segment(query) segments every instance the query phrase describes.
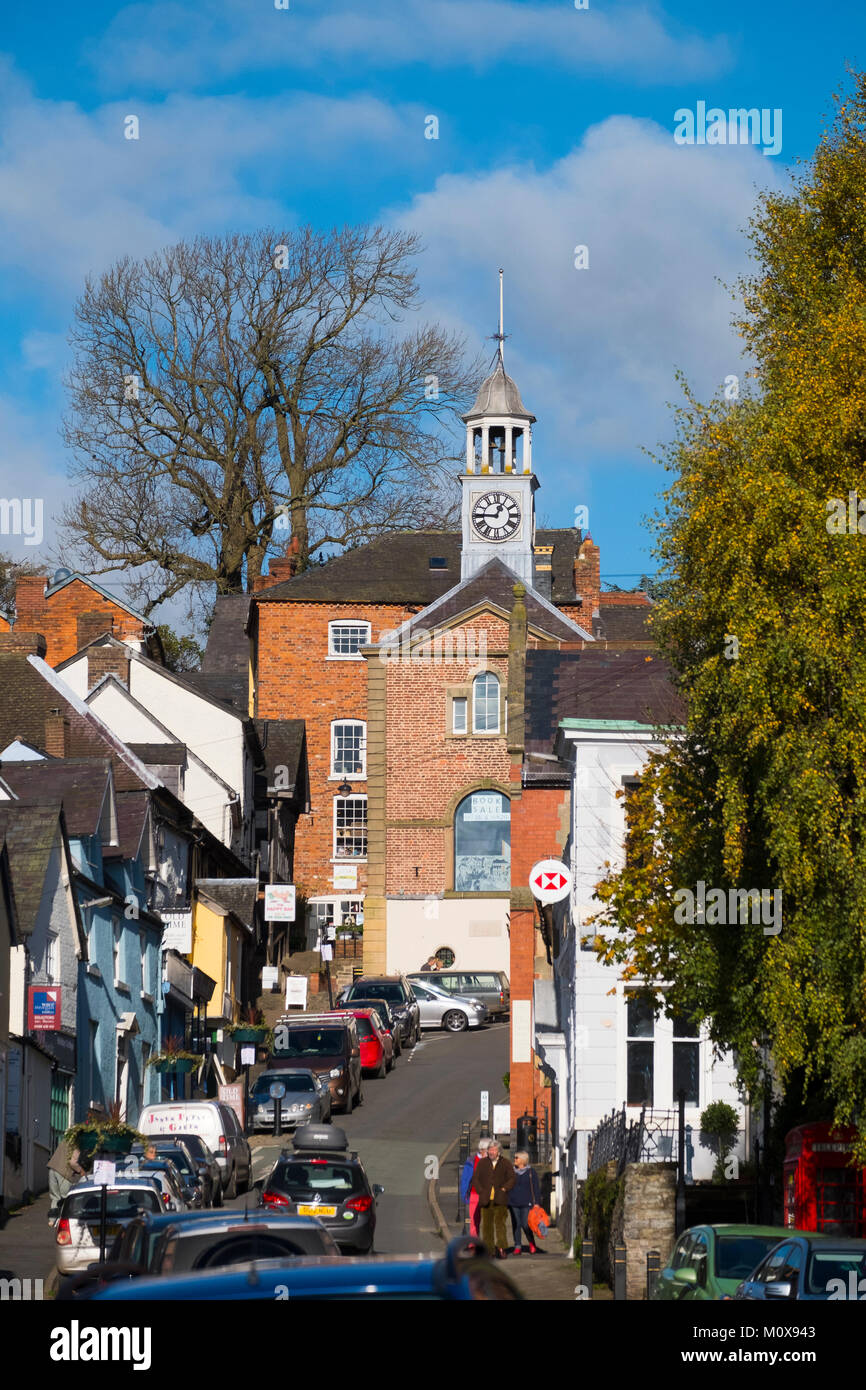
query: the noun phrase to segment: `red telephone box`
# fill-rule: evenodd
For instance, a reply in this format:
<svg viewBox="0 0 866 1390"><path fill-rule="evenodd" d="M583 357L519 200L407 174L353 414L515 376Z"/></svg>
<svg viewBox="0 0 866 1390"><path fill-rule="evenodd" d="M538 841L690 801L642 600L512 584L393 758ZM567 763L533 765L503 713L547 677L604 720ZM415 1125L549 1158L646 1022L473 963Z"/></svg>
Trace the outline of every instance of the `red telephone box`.
<svg viewBox="0 0 866 1390"><path fill-rule="evenodd" d="M855 1130L823 1123L798 1126L787 1134L784 1167L784 1209L786 1226L799 1229L855 1237L866 1237L866 1169L851 1166L850 1160Z"/></svg>

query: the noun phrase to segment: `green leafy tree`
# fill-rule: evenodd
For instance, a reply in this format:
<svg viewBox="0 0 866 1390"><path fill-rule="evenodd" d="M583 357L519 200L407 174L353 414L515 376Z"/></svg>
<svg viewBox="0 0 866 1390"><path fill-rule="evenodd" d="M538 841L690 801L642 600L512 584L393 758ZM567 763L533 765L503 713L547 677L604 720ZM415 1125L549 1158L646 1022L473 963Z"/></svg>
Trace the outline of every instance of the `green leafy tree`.
<svg viewBox="0 0 866 1390"><path fill-rule="evenodd" d="M199 670L204 653L198 643L189 635L177 635L168 624L161 624L156 627L162 643L167 669L177 674Z"/></svg>
<svg viewBox="0 0 866 1390"><path fill-rule="evenodd" d="M658 558L668 585L651 618L653 635L671 662L688 710L686 727L663 754L653 756L630 803L631 835L643 840L644 850L599 886L602 955L621 964L627 976L672 980L670 1003L707 1022L717 1044L734 1048L741 1081L753 1093L772 1075L784 1087L796 1084L803 1098L823 1094L836 1120L857 1125L866 1111L866 651L862 637L866 604L866 535L847 526L849 501L866 493L866 77L857 74L810 162L797 172L788 191L762 196L748 231L755 269L739 286L742 306L738 326L757 365L755 387L734 404L721 397L701 405L687 389L666 463L674 476L656 520ZM682 900L673 895L702 881L714 887L782 892L782 930L767 929L765 921L680 921ZM838 529L842 501L847 525Z"/></svg>

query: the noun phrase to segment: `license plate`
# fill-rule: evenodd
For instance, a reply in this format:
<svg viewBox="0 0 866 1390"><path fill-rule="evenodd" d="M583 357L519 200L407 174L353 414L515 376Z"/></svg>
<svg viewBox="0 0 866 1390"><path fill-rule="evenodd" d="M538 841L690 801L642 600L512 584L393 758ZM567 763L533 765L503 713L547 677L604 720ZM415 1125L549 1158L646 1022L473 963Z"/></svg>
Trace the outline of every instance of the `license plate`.
<svg viewBox="0 0 866 1390"><path fill-rule="evenodd" d="M330 1206L306 1204L299 1204L297 1208L298 1214L316 1216L322 1217L327 1216L333 1217L337 1214L337 1210L336 1206Z"/></svg>
<svg viewBox="0 0 866 1390"><path fill-rule="evenodd" d="M105 1229L106 1239L113 1238L120 1232L121 1228L120 1224L113 1224L107 1223ZM90 1232L95 1244L99 1244L100 1240L100 1225L89 1227Z"/></svg>

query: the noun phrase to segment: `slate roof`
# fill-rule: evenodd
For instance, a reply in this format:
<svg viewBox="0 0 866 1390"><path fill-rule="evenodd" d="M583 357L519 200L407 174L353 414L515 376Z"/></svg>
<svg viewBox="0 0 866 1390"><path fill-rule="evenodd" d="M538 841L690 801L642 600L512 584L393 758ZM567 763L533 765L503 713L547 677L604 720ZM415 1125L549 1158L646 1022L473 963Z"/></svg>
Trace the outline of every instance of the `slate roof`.
<svg viewBox="0 0 866 1390"><path fill-rule="evenodd" d="M5 834L18 916L18 930L21 937L29 936L35 927L52 849L61 832L59 797L52 804L27 806L15 803L5 805L0 813L0 842Z"/></svg>
<svg viewBox="0 0 866 1390"><path fill-rule="evenodd" d="M248 711L248 678L249 644L245 632L250 600L249 595L224 595L217 598L200 671L186 673L185 678L192 687L214 699L230 704L244 714Z"/></svg>
<svg viewBox="0 0 866 1390"><path fill-rule="evenodd" d="M314 565L302 573L253 595L252 602L304 601L309 602L385 602L399 604L428 604L460 582L461 533L456 531L412 531L388 534L333 558L323 565ZM578 529L565 528L536 531L536 545L553 545L552 566L552 601L556 604L576 604L572 566L582 538ZM449 566L444 570L430 570L430 557L445 558ZM221 634L220 645L229 640ZM247 659L247 649L244 645L244 664Z"/></svg>
<svg viewBox="0 0 866 1390"><path fill-rule="evenodd" d="M253 723L264 755L268 786L273 788L276 777L276 769L281 766L286 767L289 782L297 788L303 781L303 759L305 735L305 722L301 720L275 720L254 719Z"/></svg>
<svg viewBox="0 0 866 1390"><path fill-rule="evenodd" d="M19 736L34 747L44 747L46 717L53 709L60 708L69 722L68 753L69 758L111 758L117 789L135 789L156 783L147 770L63 682L61 677L40 658L19 653L0 653L0 748L5 748ZM10 770L14 765L11 759L3 765Z"/></svg>
<svg viewBox="0 0 866 1390"><path fill-rule="evenodd" d="M118 793L116 797L117 817L118 852L122 858L134 859L138 854L148 817L150 801L148 793L142 789L141 793L130 791Z"/></svg>
<svg viewBox="0 0 866 1390"><path fill-rule="evenodd" d="M202 889L206 895L228 912L232 913L239 921L248 926L252 926L259 885L257 879L225 878L215 879L201 878L195 880L196 887Z"/></svg>
<svg viewBox="0 0 866 1390"><path fill-rule="evenodd" d="M526 751L551 753L560 720L568 718L584 718L637 721L642 723L668 725L685 723L685 706L671 684L669 664L650 650L618 650L589 646L580 651L534 650L527 651L525 717Z"/></svg>
<svg viewBox="0 0 866 1390"><path fill-rule="evenodd" d="M99 758L5 762L2 766L3 777L23 804L56 807L62 802L69 834L73 836L91 835L97 833L111 770L110 759Z"/></svg>
<svg viewBox="0 0 866 1390"><path fill-rule="evenodd" d="M594 624L594 635L596 639L620 642L625 641L652 641L647 621L652 611L652 605L606 604L602 593L599 614Z"/></svg>
<svg viewBox="0 0 866 1390"><path fill-rule="evenodd" d="M515 575L501 560L494 558L435 607L427 609L411 620L411 628L427 629L444 624L487 599L509 614L514 604ZM570 643L581 640L582 629L555 609L552 604L547 605L531 590L527 588L525 600L528 622L553 638Z"/></svg>
<svg viewBox="0 0 866 1390"><path fill-rule="evenodd" d="M184 765L187 758L187 750L186 745L180 742L171 742L167 741L160 743L127 743L128 748L145 764L151 766Z"/></svg>

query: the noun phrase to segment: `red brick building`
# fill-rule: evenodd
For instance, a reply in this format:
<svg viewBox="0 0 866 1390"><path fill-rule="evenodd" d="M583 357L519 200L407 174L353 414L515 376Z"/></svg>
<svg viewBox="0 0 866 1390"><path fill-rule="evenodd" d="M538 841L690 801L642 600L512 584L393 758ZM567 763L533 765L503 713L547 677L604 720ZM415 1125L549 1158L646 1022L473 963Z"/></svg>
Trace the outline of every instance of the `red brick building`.
<svg viewBox="0 0 866 1390"><path fill-rule="evenodd" d="M46 660L54 668L106 631L120 640L137 644L142 653L164 665L161 642L153 624L90 577L60 569L52 579L45 575L19 577L16 584L15 607L15 627L22 631L43 633L48 641Z"/></svg>
<svg viewBox="0 0 866 1390"><path fill-rule="evenodd" d="M266 718L300 717L306 722L311 814L298 824L295 852L296 882L307 901L311 945L320 924L363 914L365 970L418 970L432 953L466 968L505 969L512 988L511 1116L530 1107L545 1085L532 1051L533 981L550 973L536 905L527 884L536 860L560 854L568 836L568 774L551 755L535 750L524 720L527 650L580 650L588 643L634 639L649 608L644 594L602 594L598 546L577 529L536 530L530 416L500 358L465 419L467 439L462 531L391 534L297 575L289 552L251 597L246 629L250 642L250 713Z"/></svg>

